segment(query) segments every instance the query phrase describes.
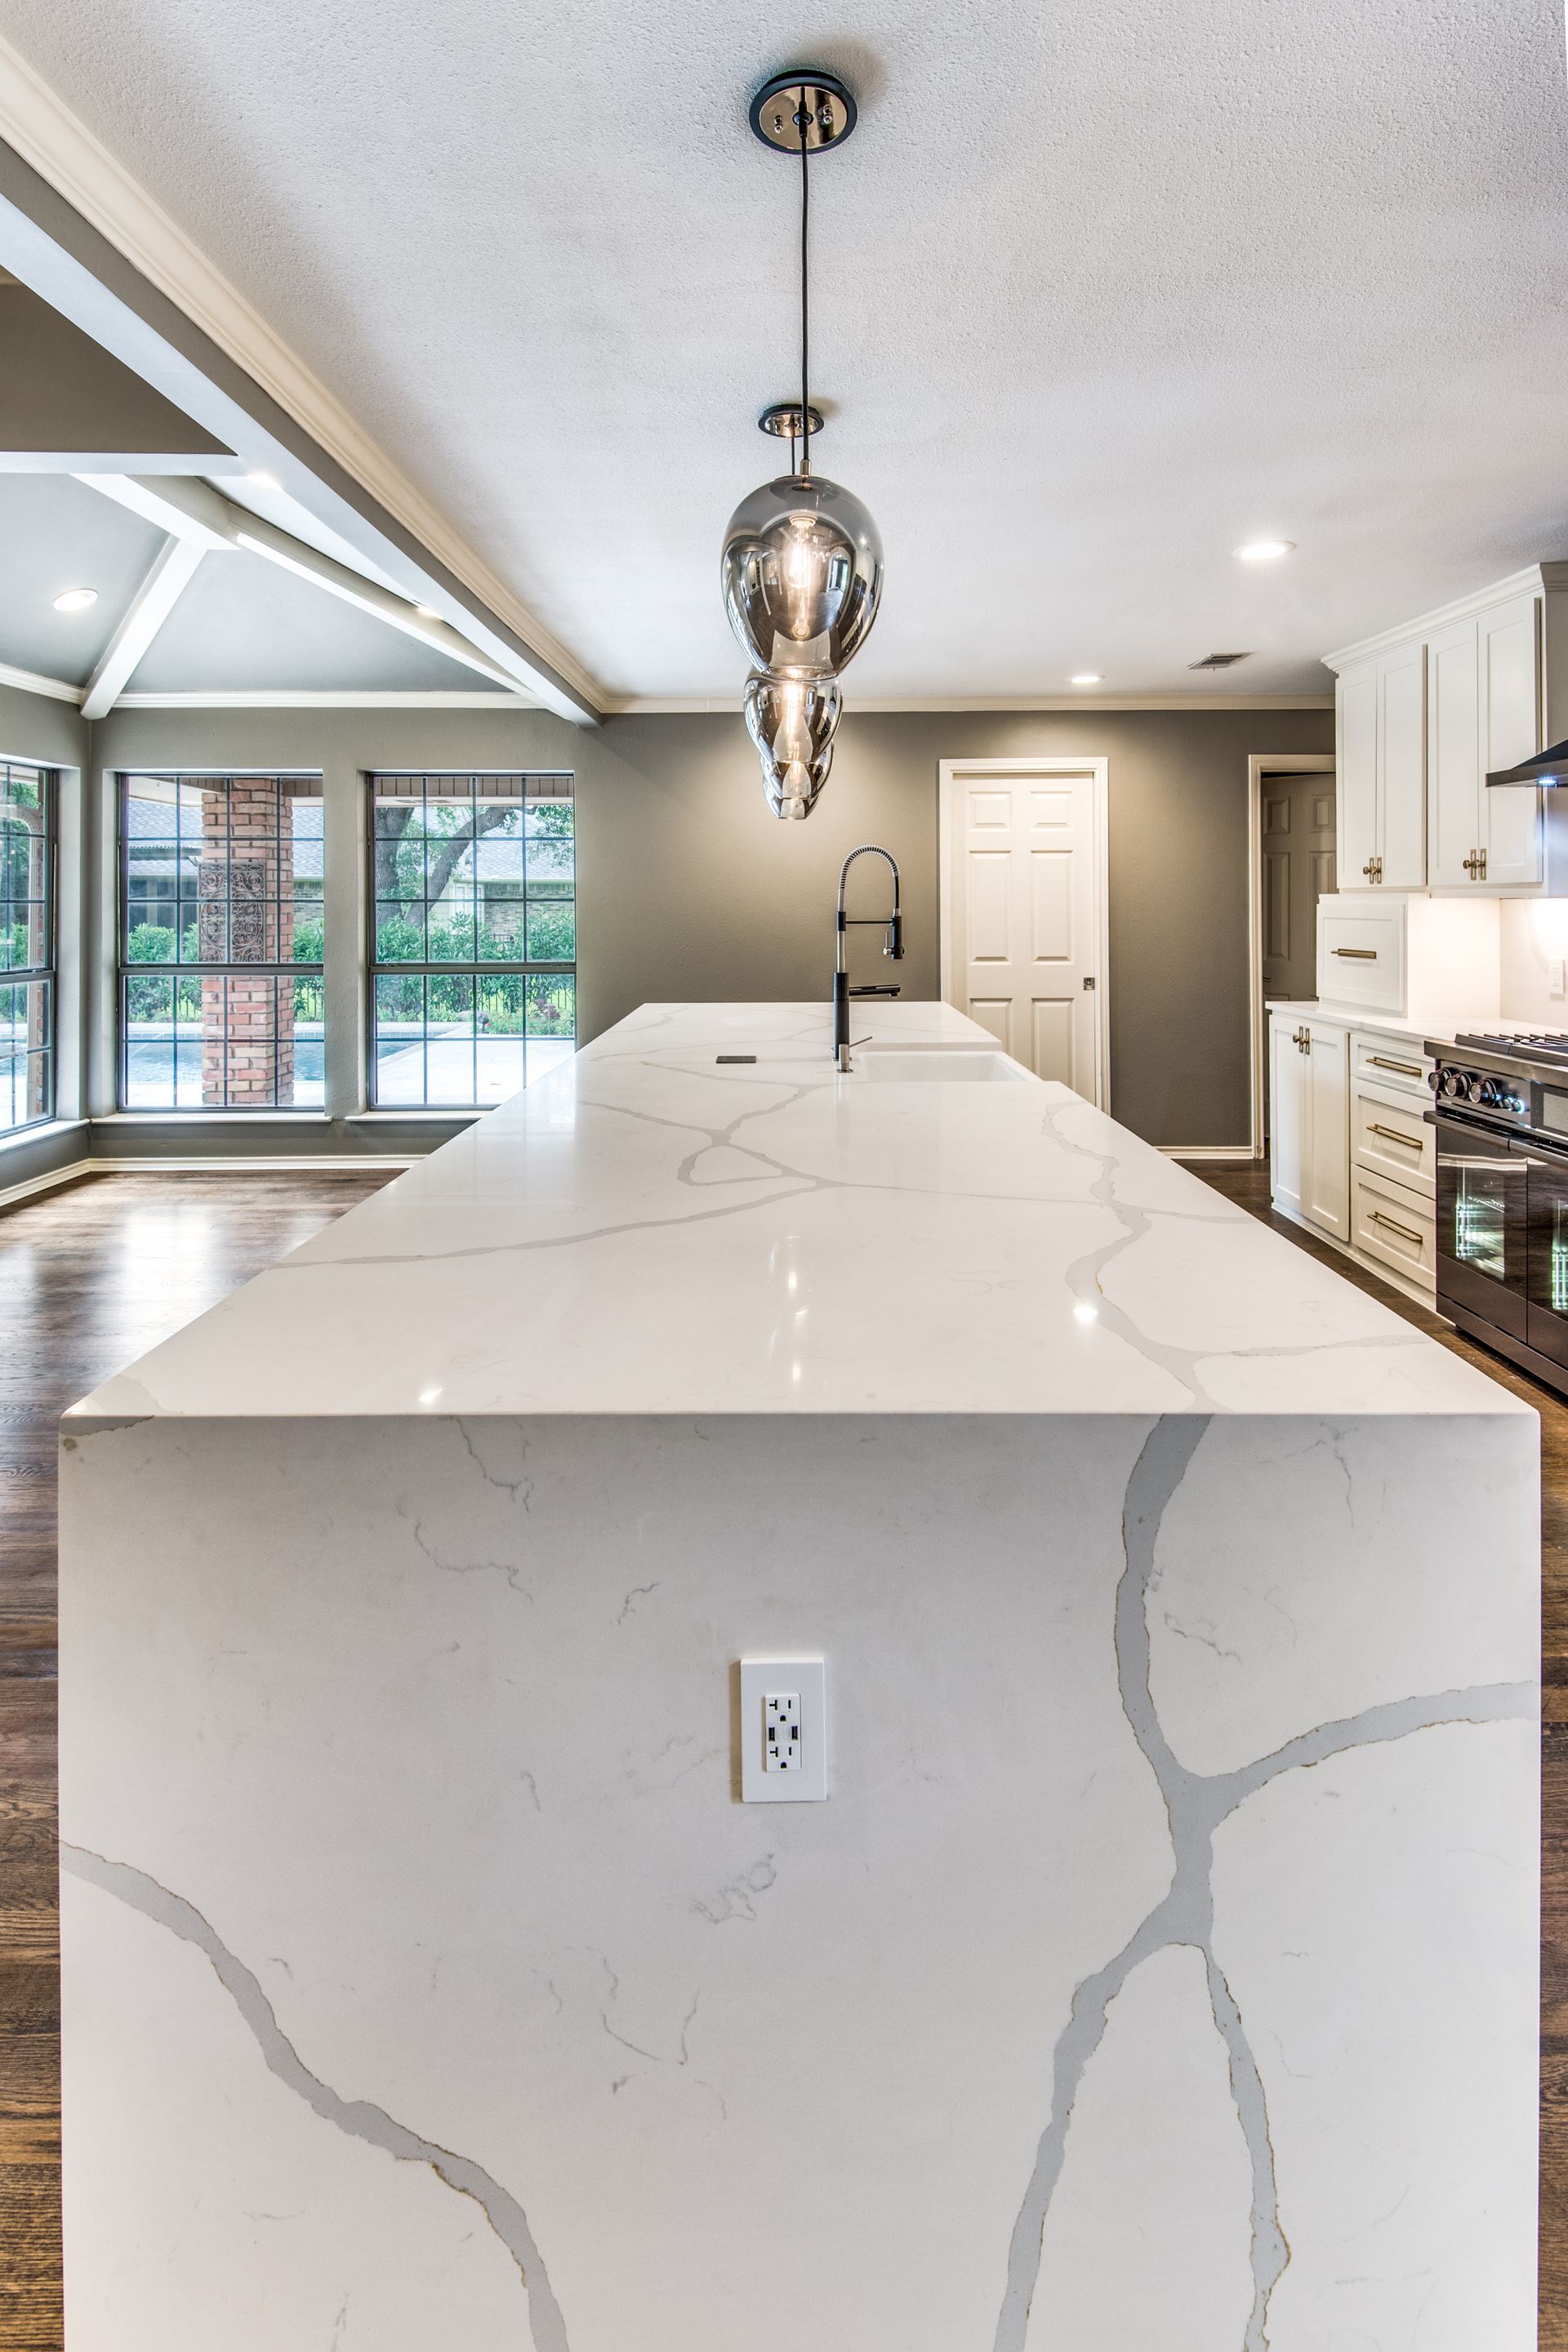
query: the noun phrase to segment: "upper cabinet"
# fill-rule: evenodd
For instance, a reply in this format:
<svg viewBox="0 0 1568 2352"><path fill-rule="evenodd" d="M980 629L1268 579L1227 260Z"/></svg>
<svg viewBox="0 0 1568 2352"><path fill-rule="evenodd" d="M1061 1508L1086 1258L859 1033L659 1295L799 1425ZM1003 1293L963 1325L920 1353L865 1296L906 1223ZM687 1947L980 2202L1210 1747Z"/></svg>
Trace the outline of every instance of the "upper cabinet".
<svg viewBox="0 0 1568 2352"><path fill-rule="evenodd" d="M1531 787L1486 788L1486 772L1514 764L1568 730L1568 565L1541 565L1436 614L1326 657L1338 675L1339 888L1562 895L1568 891L1568 809L1555 806L1559 795Z"/></svg>

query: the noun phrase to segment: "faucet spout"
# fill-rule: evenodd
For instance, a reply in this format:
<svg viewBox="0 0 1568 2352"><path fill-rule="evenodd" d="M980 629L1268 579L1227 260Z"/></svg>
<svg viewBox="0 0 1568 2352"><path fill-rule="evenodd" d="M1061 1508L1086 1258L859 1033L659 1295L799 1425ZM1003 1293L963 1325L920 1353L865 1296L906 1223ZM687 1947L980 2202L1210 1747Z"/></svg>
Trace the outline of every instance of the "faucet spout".
<svg viewBox="0 0 1568 2352"><path fill-rule="evenodd" d="M847 960L848 929L854 927L886 927L885 955L901 961L904 952L899 867L890 852L879 845L867 843L853 848L843 861L838 886L837 908L837 949L833 994L835 1061L840 1072L847 1072L849 1043L848 1001L851 995L899 995L898 986L849 988ZM885 919L848 919L846 909L847 883L851 866L858 858L871 853L885 859L892 877L892 908Z"/></svg>

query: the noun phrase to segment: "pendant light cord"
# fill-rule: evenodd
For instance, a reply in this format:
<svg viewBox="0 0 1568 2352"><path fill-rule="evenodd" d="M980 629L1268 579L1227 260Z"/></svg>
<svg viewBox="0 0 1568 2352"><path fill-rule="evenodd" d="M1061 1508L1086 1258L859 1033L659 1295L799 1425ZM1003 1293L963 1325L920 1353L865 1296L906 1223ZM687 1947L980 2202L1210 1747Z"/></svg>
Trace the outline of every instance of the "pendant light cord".
<svg viewBox="0 0 1568 2352"><path fill-rule="evenodd" d="M807 104L807 89L803 84L800 93L800 110L797 117L802 161L801 252L801 345L802 393L801 414L802 449L801 474L809 477L811 425L808 385L808 236L809 207L809 133L811 118Z"/></svg>

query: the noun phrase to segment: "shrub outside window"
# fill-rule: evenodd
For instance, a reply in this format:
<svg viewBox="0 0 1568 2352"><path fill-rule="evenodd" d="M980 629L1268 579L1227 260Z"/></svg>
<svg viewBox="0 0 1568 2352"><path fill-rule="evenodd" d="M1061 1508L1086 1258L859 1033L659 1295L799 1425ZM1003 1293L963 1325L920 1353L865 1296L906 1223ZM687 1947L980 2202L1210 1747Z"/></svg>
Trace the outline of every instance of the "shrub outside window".
<svg viewBox="0 0 1568 2352"><path fill-rule="evenodd" d="M320 778L137 773L121 777L121 1104L125 1108L174 1110L319 1108L324 1102L322 798Z"/></svg>
<svg viewBox="0 0 1568 2352"><path fill-rule="evenodd" d="M0 761L0 1133L50 1120L54 1114L55 1013L55 824L57 780L51 772L26 763Z"/></svg>
<svg viewBox="0 0 1568 2352"><path fill-rule="evenodd" d="M576 939L574 781L568 774L378 774L370 778L373 991L371 1055L373 1099L378 1108L489 1106L504 1099L574 1052Z"/></svg>

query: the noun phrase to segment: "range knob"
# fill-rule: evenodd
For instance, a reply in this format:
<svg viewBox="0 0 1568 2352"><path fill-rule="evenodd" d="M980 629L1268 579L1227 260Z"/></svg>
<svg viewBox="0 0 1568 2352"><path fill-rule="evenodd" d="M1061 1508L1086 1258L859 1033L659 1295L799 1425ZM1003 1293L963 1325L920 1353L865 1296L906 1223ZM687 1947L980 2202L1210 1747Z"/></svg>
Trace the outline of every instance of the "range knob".
<svg viewBox="0 0 1568 2352"><path fill-rule="evenodd" d="M1465 1099L1468 1090L1467 1076L1462 1070L1447 1066L1441 1071L1440 1083L1441 1093L1447 1097L1453 1099Z"/></svg>
<svg viewBox="0 0 1568 2352"><path fill-rule="evenodd" d="M1493 1077L1484 1077L1480 1084L1479 1097L1472 1097L1485 1106L1495 1106L1506 1104L1508 1100L1503 1085Z"/></svg>

